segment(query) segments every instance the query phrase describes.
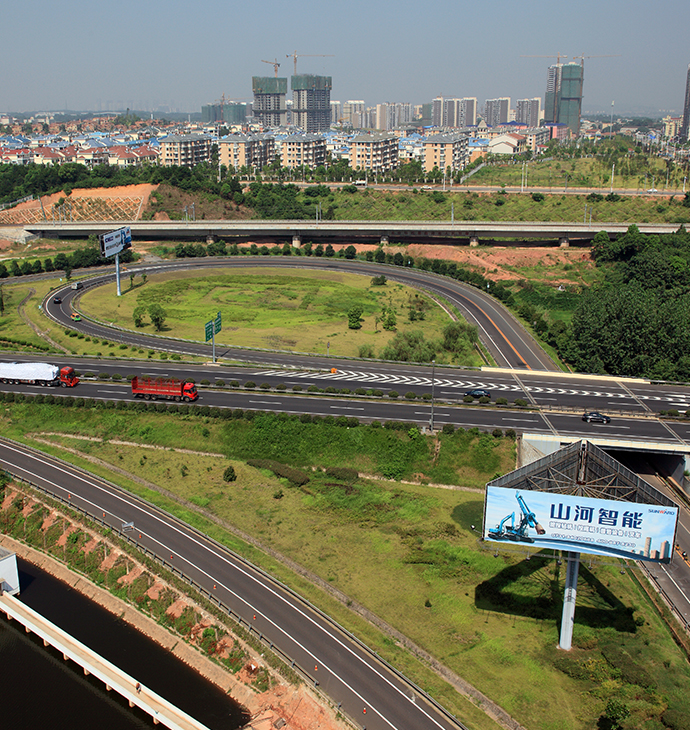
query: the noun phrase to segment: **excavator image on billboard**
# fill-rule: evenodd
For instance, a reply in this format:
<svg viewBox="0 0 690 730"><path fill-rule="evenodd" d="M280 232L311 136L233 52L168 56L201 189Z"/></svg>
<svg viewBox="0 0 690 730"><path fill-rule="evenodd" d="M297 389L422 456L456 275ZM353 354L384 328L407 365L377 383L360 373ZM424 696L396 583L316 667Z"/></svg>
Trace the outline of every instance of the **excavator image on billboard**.
<svg viewBox="0 0 690 730"><path fill-rule="evenodd" d="M533 538L529 536L528 531L530 527L534 529L538 535L545 535L545 530L538 522L535 514L530 510L522 496L518 493L515 494L521 511L521 517L518 525L515 524L515 511L503 518L498 526L488 530L489 539L500 540L507 540L519 542L534 542Z"/></svg>

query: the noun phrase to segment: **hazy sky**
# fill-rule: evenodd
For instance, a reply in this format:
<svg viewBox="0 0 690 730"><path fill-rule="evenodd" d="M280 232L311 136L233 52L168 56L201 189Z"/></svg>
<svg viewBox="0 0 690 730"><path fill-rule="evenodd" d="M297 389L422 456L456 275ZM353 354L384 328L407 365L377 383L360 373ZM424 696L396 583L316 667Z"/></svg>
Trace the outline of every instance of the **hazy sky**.
<svg viewBox="0 0 690 730"><path fill-rule="evenodd" d="M618 113L682 112L690 53L690 1L671 0L658 6L643 0L584 0L565 2L491 0L484 3L464 1L350 0L346 2L219 0L196 2L176 0L121 0L117 3L79 0L26 0L5 5L0 20L0 112L70 109L74 110L157 109L162 107L193 112L221 97L251 101L251 76L273 75L273 67L260 61L279 59L279 77L293 74L293 62L285 54L330 54L334 57L298 58L298 72L333 76L332 100L362 99L369 105L384 101L427 102L436 96L476 96L480 105L487 98L510 96L513 100L544 95L547 67L557 59L521 56L566 54L568 63L576 54L615 56L585 59L584 112L610 112L612 100Z"/></svg>

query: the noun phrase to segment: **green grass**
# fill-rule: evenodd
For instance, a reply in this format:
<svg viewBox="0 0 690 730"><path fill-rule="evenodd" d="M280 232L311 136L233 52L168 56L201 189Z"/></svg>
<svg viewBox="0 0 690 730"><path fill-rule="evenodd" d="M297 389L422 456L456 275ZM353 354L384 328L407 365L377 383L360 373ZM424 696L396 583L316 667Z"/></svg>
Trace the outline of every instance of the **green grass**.
<svg viewBox="0 0 690 730"><path fill-rule="evenodd" d="M336 192L334 198L336 220L450 220L453 214L455 221L526 221L583 222L587 205L587 223L590 217L594 232L599 224L615 222L624 223L668 223L680 225L690 223L690 209L681 205L682 195L677 194L673 201L647 196L621 196L619 201L592 201L584 194L564 194L555 187L552 194L547 194L542 202L535 202L529 193L470 192L450 191L444 193L420 191L388 192L371 190L359 191L355 194ZM509 177L504 183L499 176L494 182L476 182L473 176L468 184L481 184L512 185ZM520 166L507 165L495 168L513 173L517 169L519 187Z"/></svg>
<svg viewBox="0 0 690 730"><path fill-rule="evenodd" d="M257 267L238 274L229 268L210 275L206 272L180 272L150 275L145 285L137 284L131 290L125 285L122 298L114 296L114 284L86 292L80 302L80 311L98 320L134 329L133 314L135 308L161 304L167 315L162 335L202 341L204 334L203 325L221 311L223 328L216 340L226 346L243 346L349 356L358 356L360 346L371 345L377 355L394 335L385 331L375 319L381 315L383 307L393 307L397 313L397 331L423 330L427 339L441 339L443 328L451 319L437 304L422 293L395 283L372 287L370 277L321 271L291 272ZM426 319L421 323L408 320L409 302L421 300L426 304ZM362 306L363 325L359 330L348 329L347 312L355 305ZM149 318L145 317L141 331L149 333L154 330ZM466 365L480 365L478 354L471 354Z"/></svg>
<svg viewBox="0 0 690 730"><path fill-rule="evenodd" d="M456 475L457 483L471 487L513 467L512 448L501 454L504 441L463 431L444 438L436 466L430 462L431 449L402 433L360 427L351 429L301 424L265 416L265 423L220 422L188 416L4 404L3 432L16 438L36 429L133 439L168 447L182 442L188 448L225 452L231 460L63 439L59 440L195 502L294 560L379 615L492 698L530 729L592 728L611 696L623 696L633 713L631 727L661 727L647 722L648 717L658 717L666 702L677 706L690 690L690 670L657 615L628 573L622 575L616 565L583 565L578 595L574 651L566 656L556 649L563 587L563 568L535 556L526 562L524 550L494 558L493 551L483 551L471 526L481 524L482 494L360 479L351 485L309 469L310 482L302 489L289 487L269 473L246 466L247 456L276 457L297 466L353 465L353 456L359 449L370 464L385 464L388 436L414 442L405 467L432 476L434 467ZM307 582L205 519L202 515L112 472L109 477L144 495L262 565L321 606L454 711L467 712L466 703L385 636ZM657 684L655 690L636 685L635 665ZM221 474L229 462L237 469L238 481L225 484ZM101 474L108 472L76 457L68 457ZM489 727L476 713L474 727Z"/></svg>

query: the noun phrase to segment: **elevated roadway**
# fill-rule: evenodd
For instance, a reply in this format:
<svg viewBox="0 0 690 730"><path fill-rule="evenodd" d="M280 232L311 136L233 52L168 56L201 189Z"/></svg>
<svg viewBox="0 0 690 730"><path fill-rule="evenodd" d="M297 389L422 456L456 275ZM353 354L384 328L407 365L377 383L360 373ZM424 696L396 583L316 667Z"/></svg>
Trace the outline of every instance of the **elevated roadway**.
<svg viewBox="0 0 690 730"><path fill-rule="evenodd" d="M425 242L476 243L482 240L507 239L523 241L560 241L565 244L572 239L590 241L599 230L605 230L612 238L624 234L631 224L603 222L586 223L570 222L432 221L331 221L281 220L205 221L172 221L42 222L25 225L24 230L28 234L44 238L86 238L90 235L98 235L125 225L131 226L133 239L156 240L183 240L238 239L244 241L289 241L297 244L303 241L370 243L389 242ZM645 234L673 233L679 226L671 224L638 224L638 228Z"/></svg>

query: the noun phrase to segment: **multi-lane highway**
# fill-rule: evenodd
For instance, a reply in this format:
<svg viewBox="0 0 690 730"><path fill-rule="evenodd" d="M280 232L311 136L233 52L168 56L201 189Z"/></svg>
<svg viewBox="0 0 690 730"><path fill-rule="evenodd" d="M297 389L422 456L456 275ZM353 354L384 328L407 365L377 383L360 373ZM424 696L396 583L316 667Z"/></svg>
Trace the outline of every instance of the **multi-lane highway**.
<svg viewBox="0 0 690 730"><path fill-rule="evenodd" d="M498 365L513 368L543 370L555 370L554 363L534 339L498 301L472 286L421 270L375 264L352 260L297 257L228 257L221 259L184 259L148 266L130 266L128 273L147 272L165 272L205 268L227 268L238 269L260 267L280 268L321 269L378 277L382 272L391 280L424 290L456 307L469 322L476 325L481 339ZM49 296L44 303L47 314L61 324L78 329L89 335L104 338L113 337L112 329L91 321L76 323L70 319L72 300L81 293L67 286L56 292L62 299L62 304L56 305ZM187 354L199 354L210 356L210 347L201 343L174 341L139 333L121 331L118 337L122 342ZM264 353L254 350L226 349L220 351L223 357L253 362L276 363L275 353ZM316 357L292 356L282 355L282 362L310 366L323 361ZM113 280L115 274L110 272L85 280L85 287L91 288Z"/></svg>
<svg viewBox="0 0 690 730"><path fill-rule="evenodd" d="M189 578L292 658L312 682L316 682L359 726L374 730L456 730L463 725L414 688L400 675L327 617L289 590L206 536L149 504L105 481L42 453L0 438L0 466L120 531L125 523L134 523L129 534L140 547Z"/></svg>

